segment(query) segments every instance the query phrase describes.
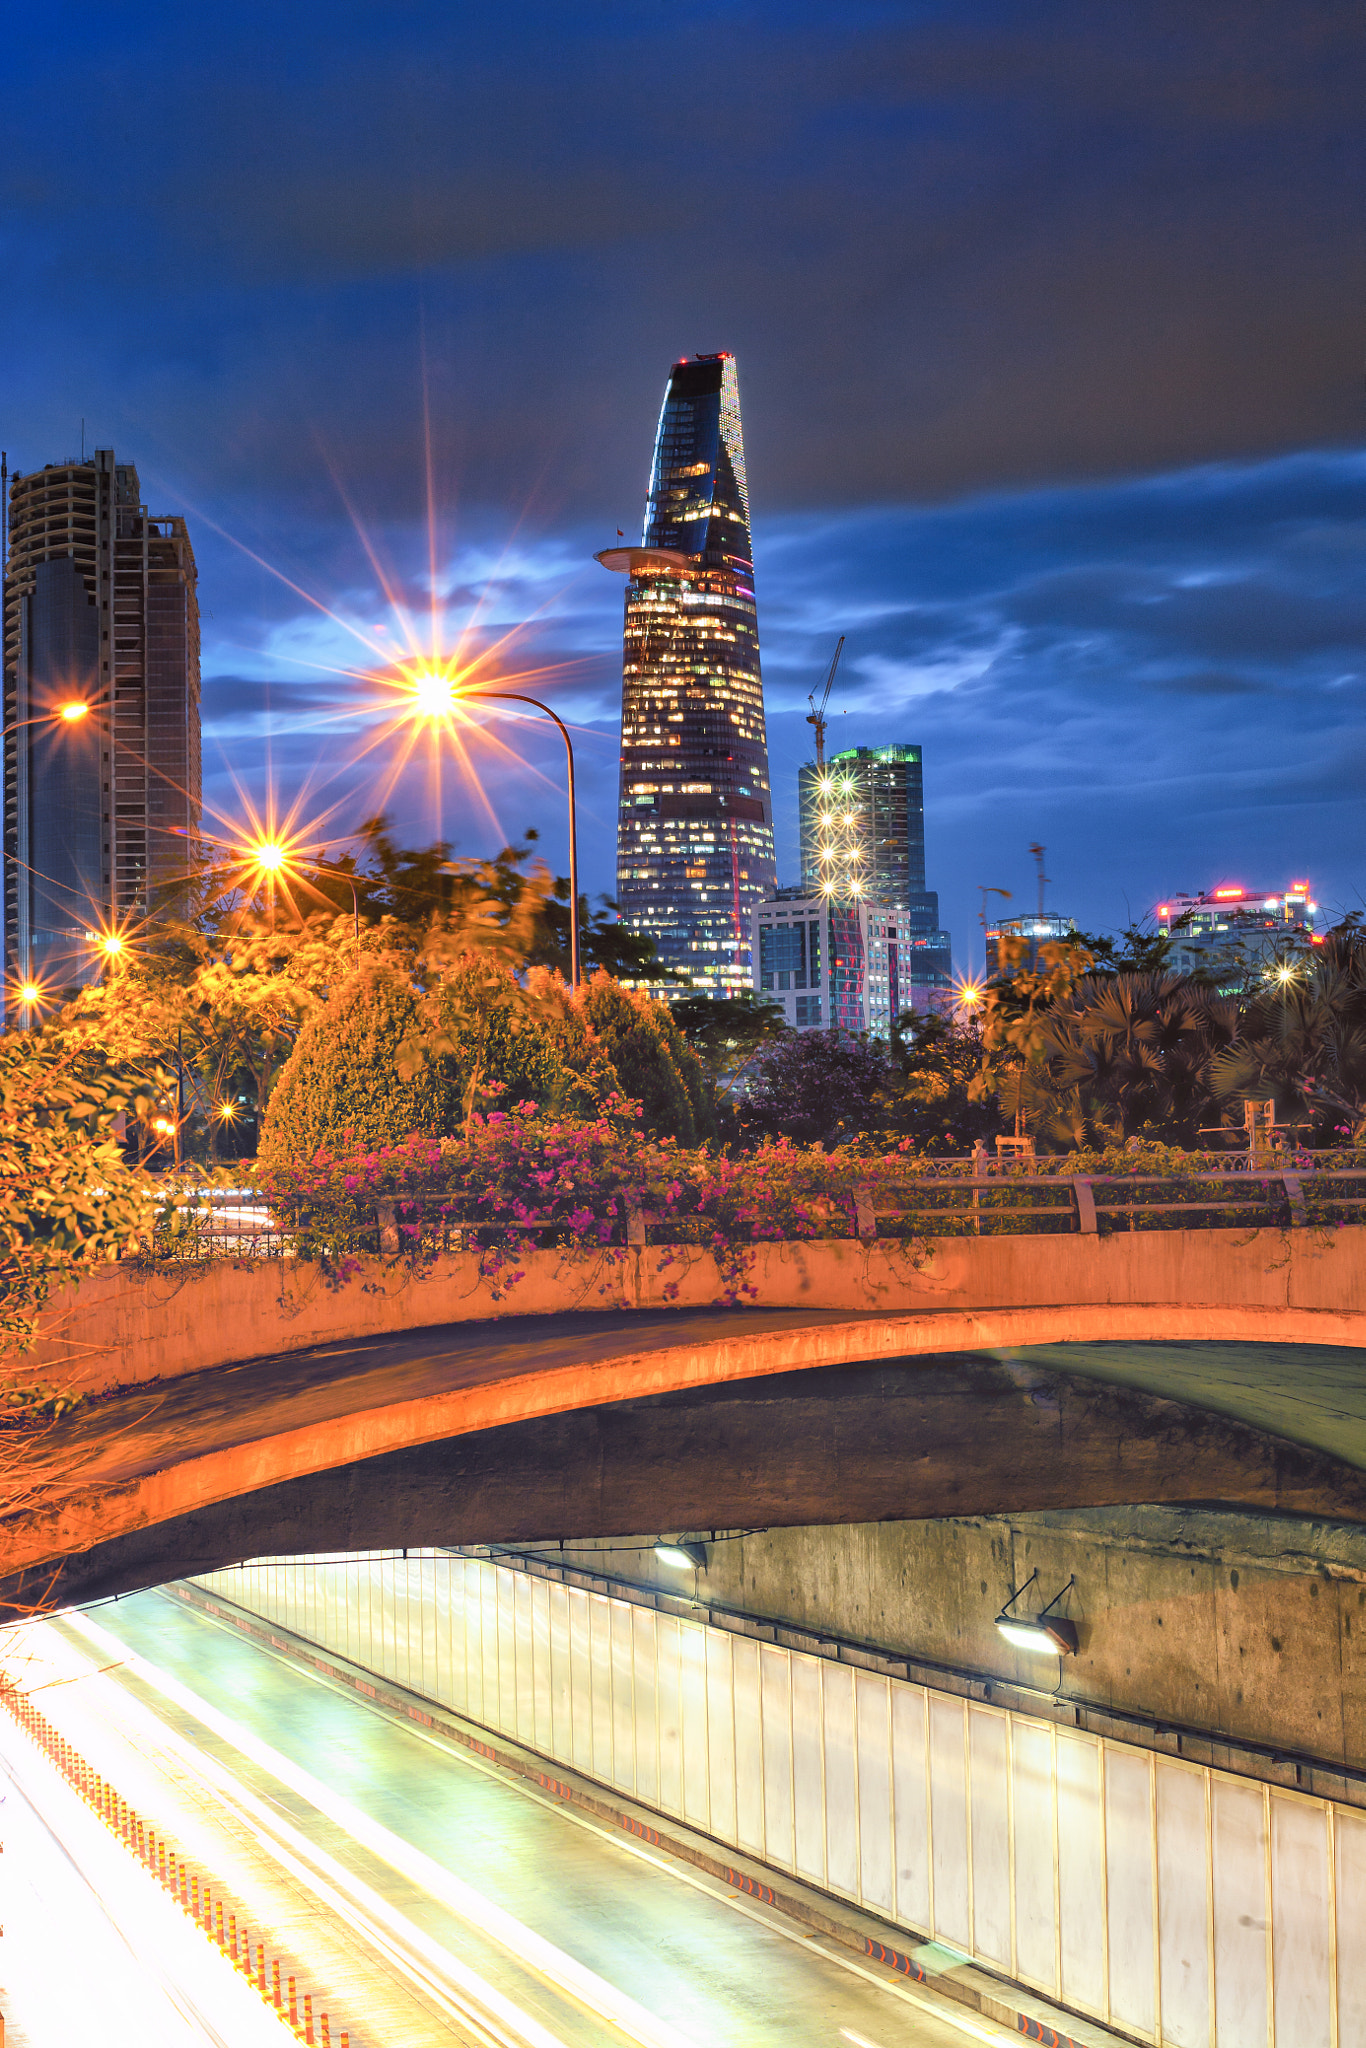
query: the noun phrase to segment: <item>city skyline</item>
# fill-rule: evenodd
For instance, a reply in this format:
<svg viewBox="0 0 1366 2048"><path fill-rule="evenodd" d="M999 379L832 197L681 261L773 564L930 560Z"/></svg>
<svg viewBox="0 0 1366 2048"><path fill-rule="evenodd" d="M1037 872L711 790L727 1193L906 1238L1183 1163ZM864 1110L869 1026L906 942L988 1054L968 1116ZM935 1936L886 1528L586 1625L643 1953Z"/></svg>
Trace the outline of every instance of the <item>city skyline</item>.
<svg viewBox="0 0 1366 2048"><path fill-rule="evenodd" d="M1362 596L1357 561L1365 482L1358 334L1361 43L1345 7L1263 21L1251 39L1222 17L1161 18L1160 33L1063 14L1031 30L1028 66L989 8L892 18L872 4L829 15L756 1L739 19L631 21L629 57L607 28L535 7L460 29L426 6L329 45L328 119L290 122L286 87L319 47L308 7L275 26L267 58L245 20L210 24L194 58L149 18L126 30L142 138L166 175L143 180L136 151L99 176L75 139L98 124L110 82L104 33L15 44L15 151L33 173L10 207L15 288L2 315L11 375L2 440L26 471L87 441L135 449L148 492L189 519L205 588L206 793L236 813L233 775L289 793L337 765L334 669L356 650L302 594L371 628L387 601L350 521L354 509L393 581L422 604L433 584L502 629L518 618L557 705L582 727L585 885L613 891L620 596L586 559L617 526L634 533L660 364L686 349L733 346L745 364L748 459L763 513L757 544L779 879L796 881L795 773L807 751L806 700L838 631L849 635L832 747L913 731L935 762L928 847L948 926L970 943L980 884L1032 901L1029 843L1047 841L1057 897L1088 927L1118 928L1177 888L1307 871L1330 910L1358 908ZM527 738L530 774L489 756L483 775L506 836L542 821L547 858L565 872L550 743ZM714 197L707 234L678 205L684 143L713 109L718 65L743 167ZM495 827L458 791L438 816L418 777L394 792L406 838L448 833L463 855L495 850ZM328 788L336 828L364 817L373 791L365 772ZM426 418L441 531L434 560L426 545ZM640 125L641 107L668 103L678 121Z"/></svg>

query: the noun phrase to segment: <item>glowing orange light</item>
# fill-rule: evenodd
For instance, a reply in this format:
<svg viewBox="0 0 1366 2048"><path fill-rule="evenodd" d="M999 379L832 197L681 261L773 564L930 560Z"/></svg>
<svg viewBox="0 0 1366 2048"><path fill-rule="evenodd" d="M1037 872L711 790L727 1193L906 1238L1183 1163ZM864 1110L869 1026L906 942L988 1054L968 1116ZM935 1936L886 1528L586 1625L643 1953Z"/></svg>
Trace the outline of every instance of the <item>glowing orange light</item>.
<svg viewBox="0 0 1366 2048"><path fill-rule="evenodd" d="M275 842L269 841L254 845L248 850L250 860L256 867L266 872L278 872L286 863L288 856L286 848Z"/></svg>
<svg viewBox="0 0 1366 2048"><path fill-rule="evenodd" d="M122 954L125 949L125 941L120 933L106 933L101 936L98 941L99 950L108 957L112 958Z"/></svg>
<svg viewBox="0 0 1366 2048"><path fill-rule="evenodd" d="M449 671L429 669L417 672L409 678L413 714L421 718L434 721L452 718L457 704L457 686L455 676Z"/></svg>
<svg viewBox="0 0 1366 2048"><path fill-rule="evenodd" d="M1241 898L1245 893L1242 888L1226 888L1213 891L1216 900L1224 900Z"/></svg>
<svg viewBox="0 0 1366 2048"><path fill-rule="evenodd" d="M1165 918L1170 915L1170 906L1159 906L1157 916Z"/></svg>
<svg viewBox="0 0 1366 2048"><path fill-rule="evenodd" d="M226 1101L215 1106L213 1113L218 1119L224 1122L231 1122L236 1121L239 1113L235 1105Z"/></svg>
<svg viewBox="0 0 1366 2048"><path fill-rule="evenodd" d="M166 1117L160 1117L153 1120L152 1129L163 1134L170 1134L174 1132L174 1123Z"/></svg>
<svg viewBox="0 0 1366 2048"><path fill-rule="evenodd" d="M26 1006L31 1006L40 1000L42 992L38 984L27 982L19 989L19 998Z"/></svg>
<svg viewBox="0 0 1366 2048"><path fill-rule="evenodd" d="M83 719L88 715L90 708L89 704L80 700L72 700L60 706L60 715L63 720L69 723L77 722Z"/></svg>

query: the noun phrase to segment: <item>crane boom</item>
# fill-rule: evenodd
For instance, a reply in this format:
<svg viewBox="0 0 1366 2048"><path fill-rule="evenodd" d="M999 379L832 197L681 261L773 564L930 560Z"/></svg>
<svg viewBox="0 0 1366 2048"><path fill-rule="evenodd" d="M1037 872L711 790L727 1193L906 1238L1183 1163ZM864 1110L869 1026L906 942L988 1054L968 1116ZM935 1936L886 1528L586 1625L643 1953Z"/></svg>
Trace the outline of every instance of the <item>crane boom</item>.
<svg viewBox="0 0 1366 2048"><path fill-rule="evenodd" d="M841 635L838 640L825 682L818 706L814 692L809 693L808 701L812 708L806 720L815 730L816 765L819 774L823 777L825 768L825 740L828 721L825 714L832 691L846 636Z"/></svg>

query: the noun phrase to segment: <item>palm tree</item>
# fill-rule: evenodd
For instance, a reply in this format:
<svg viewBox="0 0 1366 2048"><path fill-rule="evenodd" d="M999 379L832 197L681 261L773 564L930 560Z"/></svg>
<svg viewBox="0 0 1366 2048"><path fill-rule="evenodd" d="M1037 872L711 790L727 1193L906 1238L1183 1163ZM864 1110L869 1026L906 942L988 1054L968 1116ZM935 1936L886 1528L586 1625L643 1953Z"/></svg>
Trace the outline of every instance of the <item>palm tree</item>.
<svg viewBox="0 0 1366 2048"><path fill-rule="evenodd" d="M1245 1007L1241 1039L1215 1059L1211 1082L1217 1098L1274 1099L1278 1122L1309 1124L1313 1143L1352 1142L1366 1135L1366 936L1349 927L1329 934L1310 960L1287 960L1271 965L1262 986Z"/></svg>
<svg viewBox="0 0 1366 2048"><path fill-rule="evenodd" d="M1210 1122L1214 1063L1235 1044L1240 1026L1235 1002L1172 972L1158 970L1084 975L1046 1014L1036 1056L1027 1067L1024 1090L1026 1118L1042 1137L1069 1144L1114 1144L1143 1132L1186 1145L1197 1145L1202 1124Z"/></svg>

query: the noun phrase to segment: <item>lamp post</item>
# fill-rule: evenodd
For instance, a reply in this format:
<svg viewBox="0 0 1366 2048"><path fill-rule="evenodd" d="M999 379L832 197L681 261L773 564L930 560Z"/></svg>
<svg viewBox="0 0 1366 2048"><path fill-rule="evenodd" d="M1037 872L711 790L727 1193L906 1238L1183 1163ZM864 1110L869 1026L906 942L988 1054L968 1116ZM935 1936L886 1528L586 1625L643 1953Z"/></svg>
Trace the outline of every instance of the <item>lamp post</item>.
<svg viewBox="0 0 1366 2048"><path fill-rule="evenodd" d="M0 728L0 750L14 733L31 726L63 723L71 726L82 721L90 714L92 707L85 699L69 699L55 706L52 710L13 721ZM30 957L24 982L17 993L30 1020L34 1009L42 998L42 988L32 977L32 962Z"/></svg>
<svg viewBox="0 0 1366 2048"><path fill-rule="evenodd" d="M507 701L526 705L539 711L551 720L560 732L566 750L569 837L570 941L571 986L577 988L581 979L580 954L575 770L572 742L567 726L547 704L526 694L476 687L464 689L448 675L438 672L419 678L415 690L419 713L432 720L447 716L460 704L476 701Z"/></svg>
<svg viewBox="0 0 1366 2048"><path fill-rule="evenodd" d="M537 709L553 721L564 741L567 764L568 824L569 829L570 939L571 987L577 988L580 981L580 954L575 769L572 744L567 726L547 704L519 693L476 689L465 694L472 698L522 703Z"/></svg>

